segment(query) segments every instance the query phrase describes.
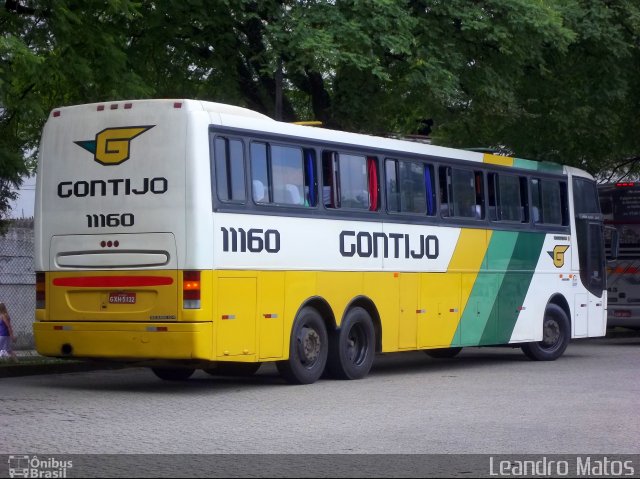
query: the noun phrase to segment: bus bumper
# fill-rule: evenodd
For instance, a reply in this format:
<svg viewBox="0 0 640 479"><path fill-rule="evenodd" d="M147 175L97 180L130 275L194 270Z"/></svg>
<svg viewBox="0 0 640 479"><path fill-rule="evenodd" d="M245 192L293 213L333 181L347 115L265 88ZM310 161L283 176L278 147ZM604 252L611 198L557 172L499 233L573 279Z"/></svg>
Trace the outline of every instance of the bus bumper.
<svg viewBox="0 0 640 479"><path fill-rule="evenodd" d="M190 360L211 360L213 356L212 347L212 322L190 323L133 323L111 322L47 322L35 322L33 327L36 349L38 353L45 356L71 358L99 358L119 360L173 359Z"/></svg>

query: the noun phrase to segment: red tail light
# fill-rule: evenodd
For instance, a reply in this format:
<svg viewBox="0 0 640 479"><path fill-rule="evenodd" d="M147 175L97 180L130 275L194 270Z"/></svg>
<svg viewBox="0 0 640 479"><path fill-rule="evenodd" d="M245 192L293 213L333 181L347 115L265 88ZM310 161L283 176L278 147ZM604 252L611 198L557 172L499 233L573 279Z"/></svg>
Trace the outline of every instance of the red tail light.
<svg viewBox="0 0 640 479"><path fill-rule="evenodd" d="M45 309L46 305L46 299L45 278L45 272L36 272L36 309Z"/></svg>
<svg viewBox="0 0 640 479"><path fill-rule="evenodd" d="M201 306L201 284L200 280L201 276L201 271L183 271L183 309L199 309Z"/></svg>

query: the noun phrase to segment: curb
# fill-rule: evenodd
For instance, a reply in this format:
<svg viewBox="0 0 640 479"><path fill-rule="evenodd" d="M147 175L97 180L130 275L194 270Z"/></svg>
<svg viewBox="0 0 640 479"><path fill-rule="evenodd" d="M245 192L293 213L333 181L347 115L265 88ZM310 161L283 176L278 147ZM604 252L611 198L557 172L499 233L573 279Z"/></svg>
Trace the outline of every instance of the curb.
<svg viewBox="0 0 640 479"><path fill-rule="evenodd" d="M105 362L69 360L68 362L55 362L36 364L30 364L10 363L4 364L0 363L0 378L50 374L57 374L81 372L86 372L96 370L106 370L121 369L125 367L124 365Z"/></svg>

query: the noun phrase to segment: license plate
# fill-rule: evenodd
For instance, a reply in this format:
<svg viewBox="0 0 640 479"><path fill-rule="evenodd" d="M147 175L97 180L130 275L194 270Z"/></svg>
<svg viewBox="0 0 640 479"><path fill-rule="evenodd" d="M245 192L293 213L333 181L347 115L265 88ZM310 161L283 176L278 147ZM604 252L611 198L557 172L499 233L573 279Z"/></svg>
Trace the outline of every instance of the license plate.
<svg viewBox="0 0 640 479"><path fill-rule="evenodd" d="M631 316L631 311L627 310L614 310L614 317L625 318L630 318Z"/></svg>
<svg viewBox="0 0 640 479"><path fill-rule="evenodd" d="M136 304L136 293L126 292L110 292L109 295L109 304Z"/></svg>

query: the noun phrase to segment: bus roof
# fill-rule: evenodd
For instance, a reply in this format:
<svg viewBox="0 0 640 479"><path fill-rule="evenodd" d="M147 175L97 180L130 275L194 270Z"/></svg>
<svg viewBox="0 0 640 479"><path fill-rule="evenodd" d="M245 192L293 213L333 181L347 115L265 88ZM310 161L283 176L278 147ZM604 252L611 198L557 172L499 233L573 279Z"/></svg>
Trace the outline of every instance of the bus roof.
<svg viewBox="0 0 640 479"><path fill-rule="evenodd" d="M354 145L396 152L456 159L480 163L488 163L549 173L562 174L572 173L577 176L592 178L588 173L580 169L567 167L555 163L535 161L513 157L501 156L480 152L439 146L418 142L374 136L277 121L265 115L246 108L221 103L198 100L182 99L147 99L143 100L131 100L111 101L55 108L51 115L64 117L122 109L148 112L172 109L179 109L185 112L204 112L209 115L211 123L229 127L246 129L286 136L301 138L311 141L329 141L335 144Z"/></svg>

